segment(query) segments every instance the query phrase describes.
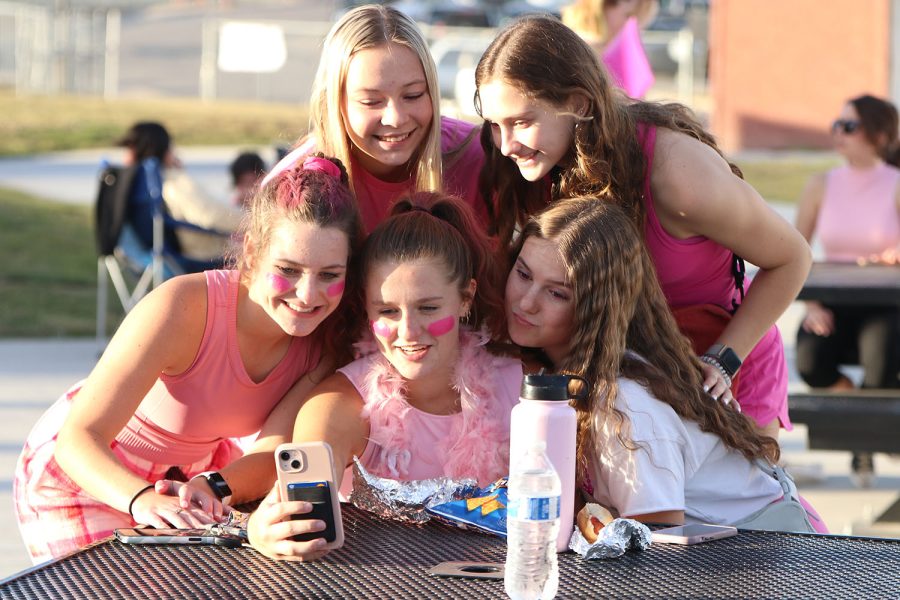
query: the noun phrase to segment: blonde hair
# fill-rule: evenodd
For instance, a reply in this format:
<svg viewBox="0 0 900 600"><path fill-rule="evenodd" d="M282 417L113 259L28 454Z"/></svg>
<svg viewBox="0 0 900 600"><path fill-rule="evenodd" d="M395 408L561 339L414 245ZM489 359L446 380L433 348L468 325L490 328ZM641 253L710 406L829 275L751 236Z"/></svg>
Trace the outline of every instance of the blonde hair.
<svg viewBox="0 0 900 600"><path fill-rule="evenodd" d="M412 19L392 7L372 4L361 6L348 12L332 27L325 40L310 102L310 134L314 139L318 150L341 160L349 171L351 190L354 180L351 156L351 145L342 109L348 66L354 55L359 51L394 44L408 48L417 55L422 65L432 105L433 116L429 132L419 153L416 168L416 189L422 191L438 191L442 189L441 132L437 69L424 38Z"/></svg>

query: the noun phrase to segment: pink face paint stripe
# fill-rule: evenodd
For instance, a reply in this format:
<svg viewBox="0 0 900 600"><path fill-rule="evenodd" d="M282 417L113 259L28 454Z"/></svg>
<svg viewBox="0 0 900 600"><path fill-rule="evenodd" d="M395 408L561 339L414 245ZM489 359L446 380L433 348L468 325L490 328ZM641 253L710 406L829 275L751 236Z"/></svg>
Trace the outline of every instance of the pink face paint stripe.
<svg viewBox="0 0 900 600"><path fill-rule="evenodd" d="M386 324L382 322L378 321L371 321L371 327L374 333L382 337L389 337L391 334L391 328Z"/></svg>
<svg viewBox="0 0 900 600"><path fill-rule="evenodd" d="M272 289L277 293L284 293L293 287L290 281L284 277L273 273L267 273L266 279Z"/></svg>
<svg viewBox="0 0 900 600"><path fill-rule="evenodd" d="M444 335L452 331L456 322L456 318L452 316L448 316L433 322L426 327L428 333L435 337Z"/></svg>
<svg viewBox="0 0 900 600"><path fill-rule="evenodd" d="M326 288L326 294L330 297L335 297L340 295L344 292L345 286L345 281L341 281L331 285Z"/></svg>

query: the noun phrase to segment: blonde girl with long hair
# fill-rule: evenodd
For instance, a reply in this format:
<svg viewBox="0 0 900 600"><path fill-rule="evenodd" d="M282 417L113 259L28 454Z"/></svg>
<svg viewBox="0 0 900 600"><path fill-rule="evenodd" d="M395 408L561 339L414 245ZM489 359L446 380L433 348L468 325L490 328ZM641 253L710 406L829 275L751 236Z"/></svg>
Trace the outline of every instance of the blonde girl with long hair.
<svg viewBox="0 0 900 600"><path fill-rule="evenodd" d="M442 191L459 197L475 208L480 218L487 214L478 192L478 174L483 164L483 151L477 139L477 128L471 124L441 115L437 69L423 36L412 18L389 6L370 4L349 11L332 27L325 40L310 100L310 133L299 141L298 146L276 165L267 179L317 150L338 158L346 165L366 230L370 231L388 215L392 204L397 198L415 191Z"/></svg>

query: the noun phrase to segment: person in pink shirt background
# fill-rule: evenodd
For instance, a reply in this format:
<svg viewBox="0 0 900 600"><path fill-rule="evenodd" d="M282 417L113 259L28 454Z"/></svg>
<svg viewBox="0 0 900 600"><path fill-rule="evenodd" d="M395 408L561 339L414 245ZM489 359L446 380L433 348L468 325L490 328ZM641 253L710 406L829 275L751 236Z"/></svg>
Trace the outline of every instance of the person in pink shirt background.
<svg viewBox="0 0 900 600"><path fill-rule="evenodd" d="M472 477L483 486L508 473L509 419L521 386L523 367L519 357L506 356L489 342L505 335L500 269L486 235L469 208L455 198L421 192L394 205L392 216L376 227L365 243L360 269L365 291L365 304L371 335L357 347L362 355L315 388L296 418L294 442L325 441L331 445L338 478L355 455L372 474L401 481L449 477L455 479ZM321 531L325 524L317 520L289 520L290 515L310 512L303 502L279 502L276 487L252 516L248 528L251 544L272 559L309 560L322 556L324 539L296 543L288 538L296 534ZM350 473L344 473L342 489L346 493Z"/></svg>
<svg viewBox="0 0 900 600"><path fill-rule="evenodd" d="M651 23L660 6L657 0L577 0L572 4L562 9L562 21L576 32L595 49L615 84L633 98L643 98L655 80L649 61L640 38L640 29Z"/></svg>
<svg viewBox="0 0 900 600"><path fill-rule="evenodd" d="M561 22L546 16L530 16L508 25L493 41L476 67L476 105L485 121L481 140L486 149L485 195L495 204L495 225L501 244L509 245L531 216L555 199L584 195L619 204L643 232L665 295L673 308L714 306L733 315L703 355L704 388L714 399L730 400L731 376L741 369L737 401L765 435L776 438L780 427L791 428L787 412L787 372L781 338L774 323L796 296L806 278L811 260L809 246L800 234L774 212L719 151L712 136L704 130L685 106L626 100L614 90L593 49ZM731 265L737 255L760 267L751 286L739 286Z"/></svg>
<svg viewBox="0 0 900 600"><path fill-rule="evenodd" d="M486 210L478 192L478 178L484 155L477 138L477 126L441 115L437 70L425 40L413 20L390 6L372 4L359 7L346 13L332 28L325 40L310 102L311 116L310 133L273 168L267 179L316 150L338 157L347 167L366 231L370 231L387 216L394 200L414 191L441 191L462 198L486 221Z"/></svg>
<svg viewBox="0 0 900 600"><path fill-rule="evenodd" d="M808 184L799 203L795 226L808 241L817 236L823 247L826 260L836 262L896 262L900 245L900 143L898 139L898 111L891 102L868 95L850 99L842 108L831 128L835 149L845 159L846 164L813 177ZM815 388L846 389L855 387L850 379L837 369L842 362L862 364L864 370L862 388L898 388L900 384L900 317L896 308L869 306L838 307L807 300L805 314L797 339L797 369L806 383Z"/></svg>
<svg viewBox="0 0 900 600"><path fill-rule="evenodd" d="M223 518L223 504L246 502L264 495L276 477L271 454L278 444L288 440L300 399L349 355L352 314L342 296L354 297L356 285L351 263L362 236L358 213L339 162L311 156L299 166L284 171L255 195L231 269L174 277L146 296L126 317L88 378L71 389L44 414L28 437L16 469L14 500L21 533L34 561L42 562L113 534L114 529L142 523L157 527L197 527ZM244 457L234 438L261 432Z"/></svg>

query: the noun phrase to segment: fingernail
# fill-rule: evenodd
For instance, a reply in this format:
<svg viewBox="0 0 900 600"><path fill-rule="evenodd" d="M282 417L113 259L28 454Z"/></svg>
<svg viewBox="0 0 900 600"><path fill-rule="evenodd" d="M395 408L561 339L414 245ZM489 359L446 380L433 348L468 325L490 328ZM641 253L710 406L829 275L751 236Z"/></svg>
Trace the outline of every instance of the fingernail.
<svg viewBox="0 0 900 600"><path fill-rule="evenodd" d="M319 538L315 540L315 549L320 549L324 548L327 542L324 538Z"/></svg>
<svg viewBox="0 0 900 600"><path fill-rule="evenodd" d="M708 394L710 387L708 385L704 384L703 387L704 392L707 392Z"/></svg>
<svg viewBox="0 0 900 600"><path fill-rule="evenodd" d="M327 524L323 521L318 521L317 520L316 525L317 530L321 531L325 530Z"/></svg>

